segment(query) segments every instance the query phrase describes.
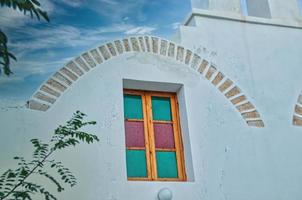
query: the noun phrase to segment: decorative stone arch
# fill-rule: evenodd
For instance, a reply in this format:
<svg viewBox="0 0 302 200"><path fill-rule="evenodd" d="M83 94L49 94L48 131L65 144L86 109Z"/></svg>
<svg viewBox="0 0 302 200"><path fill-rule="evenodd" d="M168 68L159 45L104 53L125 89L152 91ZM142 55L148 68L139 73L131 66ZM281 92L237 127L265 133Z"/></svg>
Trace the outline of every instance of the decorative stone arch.
<svg viewBox="0 0 302 200"><path fill-rule="evenodd" d="M293 117L293 125L298 126L302 126L302 93L300 94L299 95L297 101L295 105Z"/></svg>
<svg viewBox="0 0 302 200"><path fill-rule="evenodd" d="M64 66L56 72L45 82L44 82L27 103L27 107L30 109L42 111L47 111L60 97L67 90L81 77L97 66L115 57L125 53L134 52L142 52L155 54L159 56L168 57L173 59L190 67L200 73L202 77L209 81L227 98L240 114L247 124L248 126L259 127L265 127L259 113L253 104L248 100L246 96L236 84L230 79L225 76L222 72L218 70L216 66L203 59L197 54L190 50L165 39L152 36L137 36L113 41L102 45L97 48L88 51L70 61Z"/></svg>

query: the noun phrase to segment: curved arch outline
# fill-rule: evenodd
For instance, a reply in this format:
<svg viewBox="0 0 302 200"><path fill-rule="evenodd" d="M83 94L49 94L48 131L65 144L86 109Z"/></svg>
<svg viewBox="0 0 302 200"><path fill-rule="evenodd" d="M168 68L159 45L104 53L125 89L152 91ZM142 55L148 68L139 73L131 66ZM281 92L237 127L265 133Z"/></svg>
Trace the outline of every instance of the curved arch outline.
<svg viewBox="0 0 302 200"><path fill-rule="evenodd" d="M168 40L152 36L139 36L137 37L131 37L106 43L94 49L88 51L70 61L64 66L56 72L45 82L41 86L33 95L27 104L28 108L34 110L47 111L66 90L83 75L85 74L98 65L124 53L135 52L145 52L167 57L171 58L188 66L200 73L205 79L209 81L229 100L249 126L258 127L264 127L264 123L255 107L242 92L238 86L234 84L232 80L226 77L223 73L219 71L215 65L204 59L189 49L187 49Z"/></svg>
<svg viewBox="0 0 302 200"><path fill-rule="evenodd" d="M293 116L293 125L298 126L302 126L302 93L300 93L298 97L297 101L295 105Z"/></svg>

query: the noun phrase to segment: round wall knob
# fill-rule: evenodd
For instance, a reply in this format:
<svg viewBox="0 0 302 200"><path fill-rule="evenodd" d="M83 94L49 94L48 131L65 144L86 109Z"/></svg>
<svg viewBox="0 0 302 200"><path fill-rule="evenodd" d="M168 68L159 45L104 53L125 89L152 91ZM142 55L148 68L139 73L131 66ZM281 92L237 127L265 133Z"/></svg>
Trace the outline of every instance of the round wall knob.
<svg viewBox="0 0 302 200"><path fill-rule="evenodd" d="M172 193L172 191L170 189L166 188L162 188L158 193L158 199L161 200L171 200L173 196Z"/></svg>

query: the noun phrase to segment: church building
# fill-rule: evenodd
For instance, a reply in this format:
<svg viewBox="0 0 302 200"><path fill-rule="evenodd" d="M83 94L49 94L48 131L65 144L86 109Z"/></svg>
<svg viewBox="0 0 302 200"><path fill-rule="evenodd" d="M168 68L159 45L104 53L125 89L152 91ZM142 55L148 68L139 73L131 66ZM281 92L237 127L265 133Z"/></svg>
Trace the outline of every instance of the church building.
<svg viewBox="0 0 302 200"><path fill-rule="evenodd" d="M302 77L302 7L300 0L191 0L192 9L174 35L169 38L161 38L155 35L140 35L121 38L101 44L97 48L89 49L80 55L76 55L43 83L29 99L25 108L0 110L1 137L6 139L0 141L0 167L6 169L13 165L12 157L21 153L30 157L31 147L27 142L31 138L49 139L51 133L56 127L69 119L77 109L87 114L88 118L97 122L95 126L89 127L88 131L95 134L100 138L100 142L92 145L81 145L77 148L62 152L58 157L73 171L78 179L78 185L58 194L58 198L64 200L236 200L302 200Z"/></svg>

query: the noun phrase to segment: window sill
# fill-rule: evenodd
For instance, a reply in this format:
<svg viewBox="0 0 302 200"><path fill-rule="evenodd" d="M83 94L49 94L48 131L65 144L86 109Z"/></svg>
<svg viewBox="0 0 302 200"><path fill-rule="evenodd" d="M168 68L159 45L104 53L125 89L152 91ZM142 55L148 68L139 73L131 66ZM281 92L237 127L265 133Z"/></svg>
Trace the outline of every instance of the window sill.
<svg viewBox="0 0 302 200"><path fill-rule="evenodd" d="M186 179L182 180L183 179L167 178L159 178L155 180L150 179L146 178L127 178L128 181L136 181L151 182L187 182L187 180Z"/></svg>

